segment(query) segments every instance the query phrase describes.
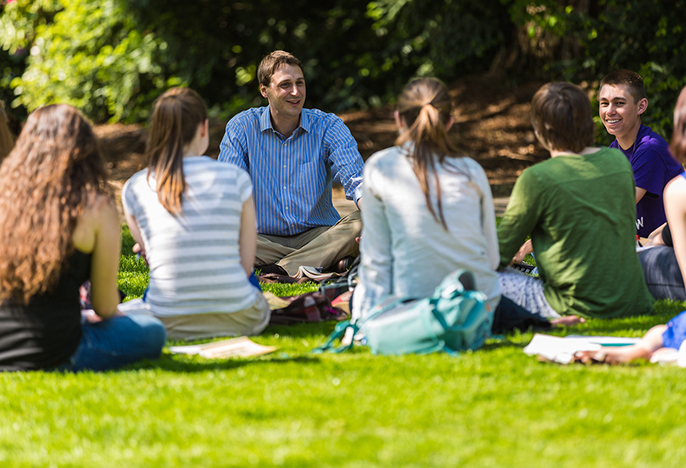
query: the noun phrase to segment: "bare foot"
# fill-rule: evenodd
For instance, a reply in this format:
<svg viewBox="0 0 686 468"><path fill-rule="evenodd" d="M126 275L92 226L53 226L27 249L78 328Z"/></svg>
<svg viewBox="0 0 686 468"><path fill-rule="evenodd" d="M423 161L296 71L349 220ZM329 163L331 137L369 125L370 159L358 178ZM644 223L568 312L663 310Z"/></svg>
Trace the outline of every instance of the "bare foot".
<svg viewBox="0 0 686 468"><path fill-rule="evenodd" d="M565 326L574 326L586 322L585 319L576 315L572 315L568 316L564 316L550 321L552 327Z"/></svg>

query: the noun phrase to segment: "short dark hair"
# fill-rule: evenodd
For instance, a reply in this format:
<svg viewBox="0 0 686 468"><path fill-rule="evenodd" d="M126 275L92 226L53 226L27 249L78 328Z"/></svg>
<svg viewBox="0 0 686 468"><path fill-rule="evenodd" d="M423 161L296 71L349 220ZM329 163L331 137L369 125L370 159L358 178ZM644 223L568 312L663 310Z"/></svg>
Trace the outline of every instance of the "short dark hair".
<svg viewBox="0 0 686 468"><path fill-rule="evenodd" d="M646 98L645 87L642 77L637 73L630 70L620 69L607 74L600 82L600 88L606 85L626 85L630 93L634 99L634 103L636 103L642 99Z"/></svg>
<svg viewBox="0 0 686 468"><path fill-rule="evenodd" d="M263 58L258 67L257 76L260 85L269 86L270 84L271 78L278 69L284 65L298 66L303 71L302 63L294 55L282 50L277 50L272 52Z"/></svg>
<svg viewBox="0 0 686 468"><path fill-rule="evenodd" d="M682 164L686 163L686 86L681 91L676 104L674 112L673 132L670 144L670 153Z"/></svg>
<svg viewBox="0 0 686 468"><path fill-rule="evenodd" d="M567 82L553 82L543 86L537 91L532 100L532 123L539 141L549 150L580 152L586 147L593 145L593 125L591 108L589 99L582 89L575 85Z"/></svg>

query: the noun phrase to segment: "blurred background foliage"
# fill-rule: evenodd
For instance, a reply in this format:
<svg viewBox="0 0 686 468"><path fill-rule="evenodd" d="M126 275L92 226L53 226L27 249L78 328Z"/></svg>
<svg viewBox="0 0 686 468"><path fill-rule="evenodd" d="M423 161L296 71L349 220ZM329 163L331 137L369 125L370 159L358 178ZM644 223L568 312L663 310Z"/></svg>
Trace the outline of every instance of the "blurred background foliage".
<svg viewBox="0 0 686 468"><path fill-rule="evenodd" d="M671 133L671 113L679 90L686 81L685 41L686 0L372 0L290 0L193 0L0 0L0 96L18 117L46 103L65 102L77 106L96 122L139 122L147 119L152 99L172 85L190 85L203 95L215 116L227 118L243 109L263 103L257 90L256 67L262 57L274 49L286 49L302 59L308 84L308 105L335 112L390 103L403 84L412 77L434 75L450 83L470 74L490 73L513 85L530 80L567 80L591 87L605 74L615 68L635 69L645 78L650 105L647 123L664 135Z"/></svg>

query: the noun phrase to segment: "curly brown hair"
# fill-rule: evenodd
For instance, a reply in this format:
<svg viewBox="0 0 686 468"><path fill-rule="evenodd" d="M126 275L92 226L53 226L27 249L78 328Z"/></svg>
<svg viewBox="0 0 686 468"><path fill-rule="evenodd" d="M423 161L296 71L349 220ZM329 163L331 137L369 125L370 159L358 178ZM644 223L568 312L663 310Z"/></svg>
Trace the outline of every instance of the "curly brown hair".
<svg viewBox="0 0 686 468"><path fill-rule="evenodd" d="M65 260L73 251L72 237L77 221L89 206L95 203L99 194L111 198L111 192L106 183L107 173L96 137L89 122L73 107L61 104L41 108L31 114L13 149L0 168L0 236L3 240L0 244L0 300L14 299L27 303L32 296L48 291L57 281Z"/></svg>

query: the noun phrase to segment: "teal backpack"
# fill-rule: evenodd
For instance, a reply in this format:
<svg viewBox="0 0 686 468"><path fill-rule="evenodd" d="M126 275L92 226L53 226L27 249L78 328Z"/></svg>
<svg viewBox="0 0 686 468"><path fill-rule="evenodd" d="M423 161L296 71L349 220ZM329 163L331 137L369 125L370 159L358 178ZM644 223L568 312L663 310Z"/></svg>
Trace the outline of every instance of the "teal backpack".
<svg viewBox="0 0 686 468"><path fill-rule="evenodd" d="M333 346L334 341L344 336L347 329L352 328L354 336L361 332L365 336L364 340L374 354L397 355L412 353L421 354L443 351L452 354L468 349L475 350L481 347L490 335L493 315L484 293L474 290L474 278L470 271L460 270L448 275L430 297L418 300L408 299L389 298L374 307L365 318L352 322L348 321L339 323L324 345L314 350L314 352L342 352L350 348L353 343L337 348Z"/></svg>

